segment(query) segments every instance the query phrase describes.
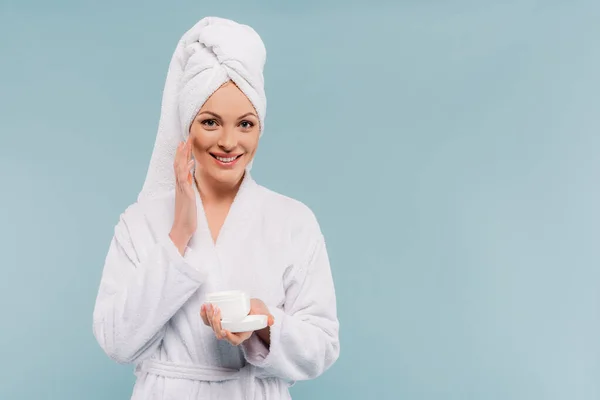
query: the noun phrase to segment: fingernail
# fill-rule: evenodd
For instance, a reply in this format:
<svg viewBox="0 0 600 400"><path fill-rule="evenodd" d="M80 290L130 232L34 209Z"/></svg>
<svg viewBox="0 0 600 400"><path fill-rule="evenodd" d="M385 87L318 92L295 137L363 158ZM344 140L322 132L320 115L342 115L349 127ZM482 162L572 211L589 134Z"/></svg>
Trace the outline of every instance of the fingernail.
<svg viewBox="0 0 600 400"><path fill-rule="evenodd" d="M224 339L226 337L226 333L223 329L223 331L221 331L221 335Z"/></svg>

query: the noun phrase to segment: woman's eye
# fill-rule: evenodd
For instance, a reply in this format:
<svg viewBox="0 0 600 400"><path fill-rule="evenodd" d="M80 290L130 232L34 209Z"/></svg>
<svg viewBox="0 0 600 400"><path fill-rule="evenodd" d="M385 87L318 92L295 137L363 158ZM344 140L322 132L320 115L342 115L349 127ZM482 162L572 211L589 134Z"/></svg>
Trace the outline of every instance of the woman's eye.
<svg viewBox="0 0 600 400"><path fill-rule="evenodd" d="M252 122L248 121L242 121L241 124L242 128L247 129L248 129L254 126L254 124Z"/></svg>
<svg viewBox="0 0 600 400"><path fill-rule="evenodd" d="M209 119L202 121L202 124L209 127L214 127L216 125L216 121L213 119Z"/></svg>

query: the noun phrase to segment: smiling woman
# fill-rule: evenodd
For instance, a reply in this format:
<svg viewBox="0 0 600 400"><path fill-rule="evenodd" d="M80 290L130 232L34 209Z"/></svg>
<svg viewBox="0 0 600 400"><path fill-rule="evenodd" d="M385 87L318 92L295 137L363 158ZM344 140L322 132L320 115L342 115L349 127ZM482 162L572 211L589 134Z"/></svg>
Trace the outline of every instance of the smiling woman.
<svg viewBox="0 0 600 400"><path fill-rule="evenodd" d="M212 238L216 242L221 228L227 216L229 209L248 167L256 152L261 131L259 120L253 105L235 83L229 80L215 91L204 103L190 127L188 141L191 141L191 154L196 161L196 168L194 176L206 213L206 217Z"/></svg>
<svg viewBox="0 0 600 400"><path fill-rule="evenodd" d="M263 69L266 53L261 39L252 28L219 18L204 18L183 36L173 56L165 86L158 133L146 181L137 202L128 207L120 217L106 257L93 317L95 337L105 353L118 362L135 364L137 378L131 399L290 399L289 386L296 380L314 379L327 370L340 357L336 298L325 241L315 216L305 204L258 185L249 173L264 127L266 100L263 85ZM223 299L223 293L238 293L243 302L241 319L231 319L232 299Z"/></svg>

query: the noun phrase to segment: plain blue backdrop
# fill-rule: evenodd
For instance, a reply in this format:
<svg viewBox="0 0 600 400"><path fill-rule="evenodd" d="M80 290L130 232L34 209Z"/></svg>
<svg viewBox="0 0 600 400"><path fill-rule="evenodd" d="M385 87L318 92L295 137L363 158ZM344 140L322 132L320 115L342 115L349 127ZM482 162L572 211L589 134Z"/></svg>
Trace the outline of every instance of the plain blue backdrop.
<svg viewBox="0 0 600 400"><path fill-rule="evenodd" d="M600 46L600 3L596 1L273 1L63 1L0 0L0 165L3 180L0 202L2 256L0 354L0 399L129 399L134 379L131 367L114 364L100 349L92 334L92 312L105 256L118 215L135 199L144 179L157 128L163 84L170 58L180 36L203 16L216 15L252 25L263 36L269 54L265 72L268 98L267 125L253 171L260 184L305 202L316 212L327 239L338 296L342 351L338 364L316 381L297 383L292 392L295 399L528 400L591 400L600 398Z"/></svg>

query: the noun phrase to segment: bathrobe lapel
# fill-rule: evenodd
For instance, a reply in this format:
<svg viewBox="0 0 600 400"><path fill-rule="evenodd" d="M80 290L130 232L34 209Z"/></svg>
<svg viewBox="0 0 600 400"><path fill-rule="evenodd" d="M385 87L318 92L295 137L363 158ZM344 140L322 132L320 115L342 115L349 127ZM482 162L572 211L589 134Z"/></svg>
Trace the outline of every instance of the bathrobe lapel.
<svg viewBox="0 0 600 400"><path fill-rule="evenodd" d="M188 246L193 250L206 254L212 283L212 290L222 290L239 289L230 287L233 276L241 266L234 265L244 252L246 243L250 235L259 233L253 231L258 213L259 198L258 193L258 186L249 173L246 172L237 194L231 206L215 243L212 239L204 207L196 185L194 186L197 208L197 229Z"/></svg>

